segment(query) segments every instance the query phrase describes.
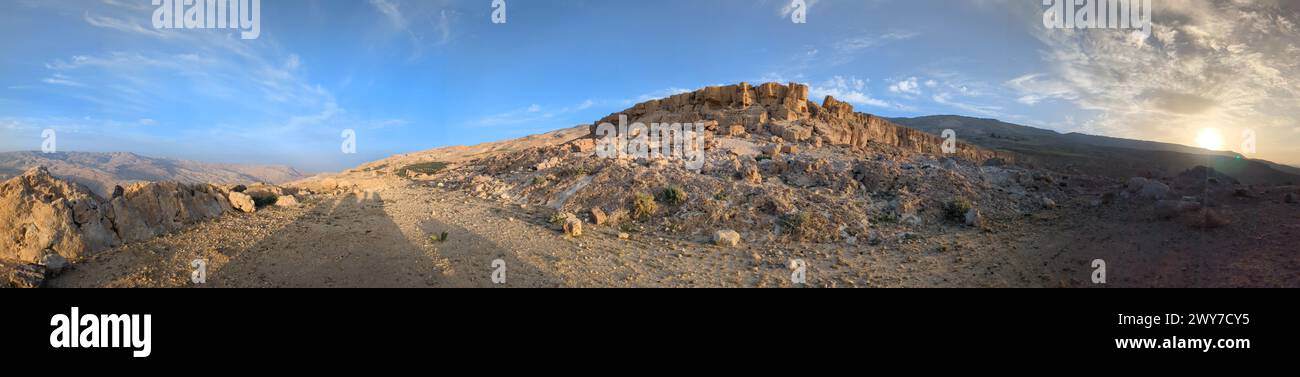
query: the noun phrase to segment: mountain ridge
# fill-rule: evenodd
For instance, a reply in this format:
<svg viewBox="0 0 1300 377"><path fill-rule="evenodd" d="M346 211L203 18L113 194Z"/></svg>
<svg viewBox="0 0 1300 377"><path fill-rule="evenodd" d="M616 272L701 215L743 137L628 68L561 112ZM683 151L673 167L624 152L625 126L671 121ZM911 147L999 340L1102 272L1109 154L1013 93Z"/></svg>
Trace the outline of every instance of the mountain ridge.
<svg viewBox="0 0 1300 377"><path fill-rule="evenodd" d="M1026 156L1029 162L1095 174L1118 177L1143 175L1158 176L1172 176L1202 165L1207 165L1249 184L1288 184L1300 182L1300 168L1258 159L1250 159L1233 152L1208 150L1179 144L1093 135L1075 132L1064 133L987 118L979 118L956 115L929 115L931 116L888 118L898 124L932 134L938 134L945 129L956 129L959 140L991 149L1008 151Z"/></svg>
<svg viewBox="0 0 1300 377"><path fill-rule="evenodd" d="M174 181L182 183L241 184L260 183L282 183L304 178L304 174L289 166L228 164L150 157L130 152L70 152L44 153L32 151L0 152L0 180L17 176L34 167L45 166L54 176L87 186L97 195L106 196L112 192L115 186L124 186L138 182Z"/></svg>

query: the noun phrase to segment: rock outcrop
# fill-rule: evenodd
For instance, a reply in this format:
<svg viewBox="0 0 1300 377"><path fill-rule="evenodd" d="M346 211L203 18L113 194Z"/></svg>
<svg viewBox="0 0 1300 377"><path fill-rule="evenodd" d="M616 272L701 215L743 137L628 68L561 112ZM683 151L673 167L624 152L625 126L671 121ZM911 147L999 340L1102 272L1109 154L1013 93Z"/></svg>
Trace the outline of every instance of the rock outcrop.
<svg viewBox="0 0 1300 377"><path fill-rule="evenodd" d="M0 185L0 257L32 263L55 260L76 261L90 253L103 250L126 242L135 242L182 229L189 225L221 216L231 208L221 189L206 184L194 185L171 182L139 183L131 185L109 199L99 197L83 186L55 178L44 167L36 167Z"/></svg>
<svg viewBox="0 0 1300 377"><path fill-rule="evenodd" d="M905 152L945 155L942 149L944 138L895 124L877 116L856 112L852 105L827 96L820 105L808 100L809 88L805 85L793 83L786 85L767 83L757 86L741 83L736 85L709 87L696 91L640 103L622 112L612 114L590 125L591 136L596 137L597 127L603 123L618 125L621 115L626 115L628 123L683 123L704 122L710 131L718 135L731 136L746 134L773 135L787 142L842 146L865 149L870 145L893 146ZM959 143L951 156L978 162L995 159L1005 161L1013 159L1009 153L1000 153Z"/></svg>

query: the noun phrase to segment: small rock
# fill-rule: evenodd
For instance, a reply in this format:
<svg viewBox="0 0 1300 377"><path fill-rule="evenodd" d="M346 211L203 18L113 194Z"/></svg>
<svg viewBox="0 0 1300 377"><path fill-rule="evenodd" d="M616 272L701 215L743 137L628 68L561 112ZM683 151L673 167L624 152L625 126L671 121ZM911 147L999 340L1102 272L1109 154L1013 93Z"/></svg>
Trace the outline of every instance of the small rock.
<svg viewBox="0 0 1300 377"><path fill-rule="evenodd" d="M744 125L740 124L734 124L736 125L731 125L728 132L729 136L743 136L747 133Z"/></svg>
<svg viewBox="0 0 1300 377"><path fill-rule="evenodd" d="M572 237L578 237L582 236L582 221L577 218L573 216L570 216L564 220L563 227L563 231L565 235Z"/></svg>
<svg viewBox="0 0 1300 377"><path fill-rule="evenodd" d="M593 224L598 225L605 225L608 219L607 216L603 210L597 207L590 210L591 215Z"/></svg>
<svg viewBox="0 0 1300 377"><path fill-rule="evenodd" d="M626 240L630 238L630 234L629 234L625 232L621 232L619 233L618 234L618 238L621 240Z"/></svg>
<svg viewBox="0 0 1300 377"><path fill-rule="evenodd" d="M53 276L64 271L69 265L66 258L52 251L47 251L47 254L44 255L39 262L39 264L44 266L47 274Z"/></svg>
<svg viewBox="0 0 1300 377"><path fill-rule="evenodd" d="M228 196L231 206L238 210L248 213L252 213L256 211L256 207L251 196L248 195L241 192L232 191Z"/></svg>
<svg viewBox="0 0 1300 377"><path fill-rule="evenodd" d="M983 219L981 214L976 208L972 208L964 215L965 225L973 227L981 227L983 223Z"/></svg>
<svg viewBox="0 0 1300 377"><path fill-rule="evenodd" d="M1047 209L1054 209L1058 206L1057 205L1055 201L1047 197L1043 197L1042 200L1042 206Z"/></svg>
<svg viewBox="0 0 1300 377"><path fill-rule="evenodd" d="M798 145L790 144L788 145L783 145L780 149L782 153L789 154L797 154L801 151L800 150Z"/></svg>
<svg viewBox="0 0 1300 377"><path fill-rule="evenodd" d="M1293 193L1288 193L1284 198L1284 202L1289 204L1293 204L1297 203L1297 199L1295 194Z"/></svg>
<svg viewBox="0 0 1300 377"><path fill-rule="evenodd" d="M716 245L721 246L734 247L738 245L740 241L740 234L733 230L719 230L714 233L712 241Z"/></svg>

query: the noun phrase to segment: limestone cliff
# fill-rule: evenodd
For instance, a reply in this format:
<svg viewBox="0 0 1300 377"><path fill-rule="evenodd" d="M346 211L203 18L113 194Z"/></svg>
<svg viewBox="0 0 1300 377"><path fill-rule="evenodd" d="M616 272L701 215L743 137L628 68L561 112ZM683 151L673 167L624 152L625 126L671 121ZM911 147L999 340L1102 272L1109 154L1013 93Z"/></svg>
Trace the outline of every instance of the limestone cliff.
<svg viewBox="0 0 1300 377"><path fill-rule="evenodd" d="M867 151L872 145L896 147L903 152L942 155L943 138L898 125L876 116L854 111L853 106L827 96L820 105L808 100L809 88L805 85L794 83L786 85L767 83L756 86L741 82L736 85L709 87L695 91L640 103L624 111L612 114L593 123L590 127L593 138L597 126L602 123L618 124L620 115L627 115L628 122L663 123L705 121L710 131L718 133L731 133L742 128L750 134L769 134L780 137L785 141L844 146ZM957 151L951 156L979 162L994 158L1011 159L1010 155L979 148L965 144L958 144Z"/></svg>

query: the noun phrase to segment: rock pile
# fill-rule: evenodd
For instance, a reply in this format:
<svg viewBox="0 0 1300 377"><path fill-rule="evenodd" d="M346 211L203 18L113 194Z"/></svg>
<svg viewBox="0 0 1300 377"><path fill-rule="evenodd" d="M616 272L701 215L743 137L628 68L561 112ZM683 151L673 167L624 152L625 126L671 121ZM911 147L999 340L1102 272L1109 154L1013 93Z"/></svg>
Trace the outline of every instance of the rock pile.
<svg viewBox="0 0 1300 377"><path fill-rule="evenodd" d="M0 185L0 258L36 263L65 265L69 261L75 261L90 253L103 250L123 243L139 241L179 230L191 224L219 217L232 208L224 191L214 186L204 184L194 185L171 182L137 183L125 188L115 188L113 197L107 200L98 197L85 187L52 177L46 168L37 167Z"/></svg>

